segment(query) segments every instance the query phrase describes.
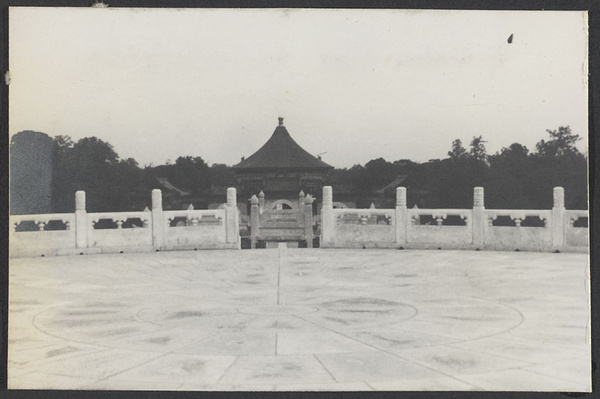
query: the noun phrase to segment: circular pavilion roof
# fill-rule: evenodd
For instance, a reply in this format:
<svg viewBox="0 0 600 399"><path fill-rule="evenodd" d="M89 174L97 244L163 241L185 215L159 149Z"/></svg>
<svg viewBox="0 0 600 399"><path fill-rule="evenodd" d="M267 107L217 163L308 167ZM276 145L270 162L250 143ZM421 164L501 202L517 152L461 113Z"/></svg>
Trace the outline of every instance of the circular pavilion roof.
<svg viewBox="0 0 600 399"><path fill-rule="evenodd" d="M268 141L257 151L237 164L233 166L234 169L241 170L289 169L327 170L333 167L312 155L305 150L293 140L283 123L283 118L279 117L279 124Z"/></svg>

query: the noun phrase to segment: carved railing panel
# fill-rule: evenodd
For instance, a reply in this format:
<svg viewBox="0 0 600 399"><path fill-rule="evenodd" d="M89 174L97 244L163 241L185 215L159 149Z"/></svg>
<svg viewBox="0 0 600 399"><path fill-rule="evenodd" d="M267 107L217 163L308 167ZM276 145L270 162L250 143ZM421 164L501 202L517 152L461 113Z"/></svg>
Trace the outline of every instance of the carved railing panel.
<svg viewBox="0 0 600 399"><path fill-rule="evenodd" d="M486 210L484 214L487 220L487 225L490 227L537 227L544 228L548 226L548 222L551 218L551 211L547 210Z"/></svg>
<svg viewBox="0 0 600 399"><path fill-rule="evenodd" d="M169 211L163 211L166 228L167 227L192 227L215 226L222 226L225 216L225 210L220 210L191 210Z"/></svg>
<svg viewBox="0 0 600 399"><path fill-rule="evenodd" d="M566 210L565 213L566 221L567 225L571 228L589 228L589 215L588 211L580 210Z"/></svg>
<svg viewBox="0 0 600 399"><path fill-rule="evenodd" d="M88 221L94 230L109 229L123 229L144 228L148 228L152 216L150 212L146 211L147 212L132 212L98 213L88 213Z"/></svg>
<svg viewBox="0 0 600 399"><path fill-rule="evenodd" d="M20 215L10 215L10 223L13 232L49 231L66 230L70 230L74 223L74 214L55 214Z"/></svg>
<svg viewBox="0 0 600 399"><path fill-rule="evenodd" d="M408 217L412 226L425 226L429 225L434 226L465 226L468 224L471 217L471 210L451 209L408 209Z"/></svg>
<svg viewBox="0 0 600 399"><path fill-rule="evenodd" d="M394 210L378 209L333 209L334 219L336 221L336 225L360 225L383 226L390 226L394 224Z"/></svg>

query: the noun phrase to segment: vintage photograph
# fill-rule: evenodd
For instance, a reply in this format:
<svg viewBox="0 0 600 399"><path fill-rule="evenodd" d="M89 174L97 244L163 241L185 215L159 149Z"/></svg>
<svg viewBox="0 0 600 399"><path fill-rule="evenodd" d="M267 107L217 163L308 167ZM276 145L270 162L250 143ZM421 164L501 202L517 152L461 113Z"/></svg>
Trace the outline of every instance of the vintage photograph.
<svg viewBox="0 0 600 399"><path fill-rule="evenodd" d="M9 8L9 156L10 160L8 389L211 391L506 391L591 392L588 174L588 16L586 11L516 11L349 9L218 9L116 8L100 3L87 8L17 7Z"/></svg>

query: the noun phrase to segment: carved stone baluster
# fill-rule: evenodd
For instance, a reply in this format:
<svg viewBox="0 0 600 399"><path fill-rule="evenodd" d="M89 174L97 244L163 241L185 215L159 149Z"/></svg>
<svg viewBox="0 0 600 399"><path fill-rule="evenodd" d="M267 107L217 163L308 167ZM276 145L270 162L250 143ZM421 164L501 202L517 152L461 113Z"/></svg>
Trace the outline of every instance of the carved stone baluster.
<svg viewBox="0 0 600 399"><path fill-rule="evenodd" d="M553 203L552 214L550 223L552 231L552 246L554 250L561 250L565 243L565 217L564 194L564 189L561 187L554 187L553 192ZM572 225L572 221L568 222Z"/></svg>
<svg viewBox="0 0 600 399"><path fill-rule="evenodd" d="M241 241L239 234L239 224L240 218L237 206L237 190L233 187L228 187L226 193L225 221L226 231L226 243L235 244L239 249ZM219 223L222 224L221 218L219 218Z"/></svg>
<svg viewBox="0 0 600 399"><path fill-rule="evenodd" d="M259 207L259 214L260 214L264 213L265 207L265 193L261 190L258 195Z"/></svg>
<svg viewBox="0 0 600 399"><path fill-rule="evenodd" d="M409 222L408 217L406 189L406 187L397 187L396 192L395 222L395 226L396 244L400 246L406 244L407 240L407 224L410 223L412 224L412 217ZM391 217L388 221L389 224L391 224Z"/></svg>
<svg viewBox="0 0 600 399"><path fill-rule="evenodd" d="M323 199L321 211L321 247L325 247L332 246L334 240L335 234L335 228L333 210L333 194L331 186L324 186L322 190L323 194Z"/></svg>
<svg viewBox="0 0 600 399"><path fill-rule="evenodd" d="M86 210L86 196L84 191L77 191L75 194L75 224L76 246L78 248L87 248L88 244L88 234L91 234L90 227L90 221L88 221ZM96 223L92 221L92 230L94 224Z"/></svg>
<svg viewBox="0 0 600 399"><path fill-rule="evenodd" d="M516 227L520 227L522 222L522 218L520 217L514 217L513 220L515 221Z"/></svg>
<svg viewBox="0 0 600 399"><path fill-rule="evenodd" d="M46 224L48 223L44 222L40 222L36 225L38 225L38 230L40 231L44 231L45 229Z"/></svg>
<svg viewBox="0 0 600 399"><path fill-rule="evenodd" d="M146 219L142 219L144 229L145 228L149 227L149 219L146 215ZM143 211L144 213L148 212L149 214L150 210L147 206L146 206Z"/></svg>
<svg viewBox="0 0 600 399"><path fill-rule="evenodd" d="M309 193L304 200L304 210L305 232L308 249L313 247L313 220L312 207L313 199Z"/></svg>
<svg viewBox="0 0 600 399"><path fill-rule="evenodd" d="M473 217L472 222L472 229L473 245L477 247L484 245L485 241L485 218L484 195L484 191L483 187L475 187L474 190L473 209L472 213Z"/></svg>
<svg viewBox="0 0 600 399"><path fill-rule="evenodd" d="M253 195L250 200L251 204L251 248L254 249L256 248L257 238L259 231L259 200L257 196Z"/></svg>

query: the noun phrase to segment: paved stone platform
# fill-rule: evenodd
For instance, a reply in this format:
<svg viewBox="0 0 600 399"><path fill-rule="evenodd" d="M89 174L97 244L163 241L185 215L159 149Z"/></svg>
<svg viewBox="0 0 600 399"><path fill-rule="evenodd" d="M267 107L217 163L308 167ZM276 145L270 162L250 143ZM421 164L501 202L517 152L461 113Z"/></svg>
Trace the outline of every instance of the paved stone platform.
<svg viewBox="0 0 600 399"><path fill-rule="evenodd" d="M587 255L512 252L280 249L245 251L195 251L15 259L10 262L9 301L9 389L220 390L270 391L345 390L477 390L590 391L590 364Z"/></svg>

